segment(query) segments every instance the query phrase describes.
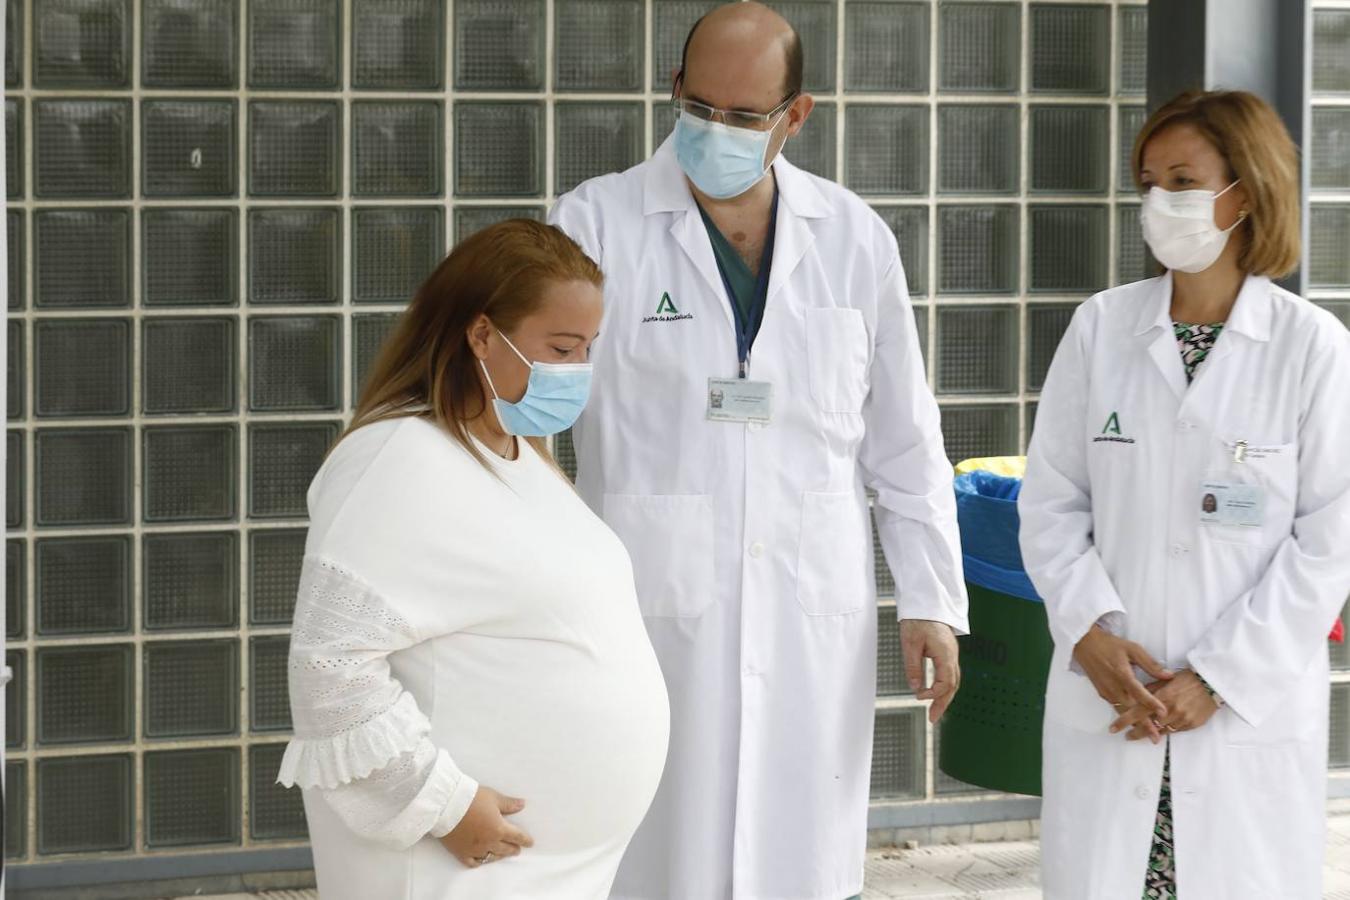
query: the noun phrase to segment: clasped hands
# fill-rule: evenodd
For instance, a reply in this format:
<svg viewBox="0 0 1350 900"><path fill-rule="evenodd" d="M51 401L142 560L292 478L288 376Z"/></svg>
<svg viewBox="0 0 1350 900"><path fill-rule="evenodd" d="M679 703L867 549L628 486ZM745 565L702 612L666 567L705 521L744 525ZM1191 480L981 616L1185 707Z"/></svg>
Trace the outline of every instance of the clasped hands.
<svg viewBox="0 0 1350 900"><path fill-rule="evenodd" d="M1165 734L1193 730L1203 726L1220 708L1197 675L1189 670L1174 672L1161 665L1141 645L1116 636L1095 624L1074 648L1074 659L1092 682L1098 694L1116 710L1118 716L1109 729L1112 734L1125 734L1127 740L1135 741L1147 738L1155 744L1161 743ZM1136 667L1155 680L1146 685L1135 676Z"/></svg>

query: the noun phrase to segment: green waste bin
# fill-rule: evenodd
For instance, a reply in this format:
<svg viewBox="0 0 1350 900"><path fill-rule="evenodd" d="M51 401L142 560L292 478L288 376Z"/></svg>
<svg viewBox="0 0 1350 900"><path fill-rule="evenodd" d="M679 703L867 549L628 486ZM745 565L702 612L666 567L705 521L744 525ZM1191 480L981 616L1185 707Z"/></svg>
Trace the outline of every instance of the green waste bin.
<svg viewBox="0 0 1350 900"><path fill-rule="evenodd" d="M961 687L941 722L939 768L950 777L992 790L1039 796L1041 792L1041 734L1046 684L1053 648L1044 606L1025 572L1018 544L1018 518L1016 500L1022 480L978 470L956 476L958 515L969 600L970 634L960 638Z"/></svg>

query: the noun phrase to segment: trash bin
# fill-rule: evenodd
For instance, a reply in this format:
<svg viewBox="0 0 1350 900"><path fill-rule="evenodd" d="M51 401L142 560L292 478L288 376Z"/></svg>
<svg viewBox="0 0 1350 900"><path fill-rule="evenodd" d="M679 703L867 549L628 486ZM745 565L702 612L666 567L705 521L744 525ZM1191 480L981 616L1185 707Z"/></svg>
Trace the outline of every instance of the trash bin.
<svg viewBox="0 0 1350 900"><path fill-rule="evenodd" d="M1053 649L1045 608L1024 570L1018 540L1019 520L1016 503L1022 480L988 470L1022 472L1020 459L982 460L964 464L956 478L957 509L969 599L970 634L960 638L961 687L941 723L939 768L950 777L987 789L1030 795L1041 794L1041 734L1046 683Z"/></svg>

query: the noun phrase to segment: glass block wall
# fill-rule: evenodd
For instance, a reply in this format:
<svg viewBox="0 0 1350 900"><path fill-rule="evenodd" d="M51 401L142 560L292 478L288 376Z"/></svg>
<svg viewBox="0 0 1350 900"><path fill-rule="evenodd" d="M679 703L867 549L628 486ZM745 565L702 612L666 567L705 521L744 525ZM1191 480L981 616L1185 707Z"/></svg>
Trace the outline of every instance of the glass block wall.
<svg viewBox="0 0 1350 900"><path fill-rule="evenodd" d="M6 857L37 864L97 853L136 855L303 844L306 832L298 796L272 784L290 725L284 657L303 543L305 486L351 408L368 365L405 299L455 240L509 215L542 218L551 200L588 177L638 163L671 131L668 88L688 27L715 3L691 0L5 0L9 274L6 562L8 691ZM1140 0L974 2L970 0L797 0L775 3L802 31L816 114L786 155L866 196L898 235L952 459L1022 450L1048 363L1075 304L1095 290L1148 275L1126 154L1144 112L1146 8ZM1350 274L1342 251L1350 234L1350 68L1350 9L1318 10L1313 276L1320 300L1350 308ZM879 565L883 598L873 793L878 802L938 803L972 789L935 773L935 734L903 685L890 578ZM1339 760L1350 764L1350 693L1337 693ZM566 435L556 449L566 465L572 459Z"/></svg>

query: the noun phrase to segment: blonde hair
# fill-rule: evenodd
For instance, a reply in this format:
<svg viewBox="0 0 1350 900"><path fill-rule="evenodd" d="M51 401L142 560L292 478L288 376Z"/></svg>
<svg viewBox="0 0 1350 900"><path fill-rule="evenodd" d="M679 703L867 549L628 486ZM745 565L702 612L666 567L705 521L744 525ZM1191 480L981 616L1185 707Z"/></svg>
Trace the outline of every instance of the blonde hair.
<svg viewBox="0 0 1350 900"><path fill-rule="evenodd" d="M1174 125L1189 124L1201 132L1227 161L1231 176L1239 180L1248 199L1247 216L1236 231L1246 243L1238 264L1245 272L1279 278L1296 269L1301 258L1298 151L1276 111L1262 99L1247 91L1187 91L1150 115L1135 140L1131 161L1136 187L1141 187L1141 170L1145 146L1156 134Z"/></svg>

